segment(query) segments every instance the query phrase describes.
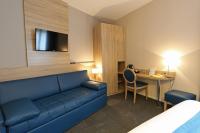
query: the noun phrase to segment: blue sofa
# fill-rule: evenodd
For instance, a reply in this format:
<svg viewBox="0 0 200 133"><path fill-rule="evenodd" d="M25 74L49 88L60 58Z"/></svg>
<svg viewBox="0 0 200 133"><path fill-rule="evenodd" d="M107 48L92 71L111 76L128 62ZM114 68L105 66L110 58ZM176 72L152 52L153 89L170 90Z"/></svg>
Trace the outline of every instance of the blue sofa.
<svg viewBox="0 0 200 133"><path fill-rule="evenodd" d="M105 106L107 102L107 88L105 83L97 82L89 80L87 75L87 71L77 71L79 72L74 72L35 78L4 82L0 83L0 104L1 108L0 117L1 132L18 133L62 133L89 116L90 115Z"/></svg>

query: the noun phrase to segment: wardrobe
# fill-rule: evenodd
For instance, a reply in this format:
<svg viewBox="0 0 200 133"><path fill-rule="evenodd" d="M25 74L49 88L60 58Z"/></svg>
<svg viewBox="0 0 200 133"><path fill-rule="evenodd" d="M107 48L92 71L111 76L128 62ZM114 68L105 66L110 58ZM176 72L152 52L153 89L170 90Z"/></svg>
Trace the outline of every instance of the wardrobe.
<svg viewBox="0 0 200 133"><path fill-rule="evenodd" d="M94 47L93 45L94 59L97 68L101 69L101 73L99 75L100 78L98 80L102 81L107 83L108 89L108 95L111 95L119 93L123 91L123 78L122 72L125 67L125 48L124 44L125 36L124 31L122 26L115 25L111 24L101 23L94 27Z"/></svg>

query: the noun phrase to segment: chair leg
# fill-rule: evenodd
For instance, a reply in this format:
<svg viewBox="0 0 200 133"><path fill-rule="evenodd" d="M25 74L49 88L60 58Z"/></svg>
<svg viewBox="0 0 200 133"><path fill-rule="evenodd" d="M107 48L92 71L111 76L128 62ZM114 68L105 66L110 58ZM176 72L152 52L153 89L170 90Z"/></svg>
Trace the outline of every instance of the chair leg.
<svg viewBox="0 0 200 133"><path fill-rule="evenodd" d="M167 103L168 102L164 101L164 111L168 110L167 109Z"/></svg>
<svg viewBox="0 0 200 133"><path fill-rule="evenodd" d="M137 95L136 90L134 87L134 101L133 101L135 105L136 101L136 93Z"/></svg>
<svg viewBox="0 0 200 133"><path fill-rule="evenodd" d="M127 88L125 86L125 101L127 98Z"/></svg>
<svg viewBox="0 0 200 133"><path fill-rule="evenodd" d="M148 99L148 86L145 90L146 100Z"/></svg>

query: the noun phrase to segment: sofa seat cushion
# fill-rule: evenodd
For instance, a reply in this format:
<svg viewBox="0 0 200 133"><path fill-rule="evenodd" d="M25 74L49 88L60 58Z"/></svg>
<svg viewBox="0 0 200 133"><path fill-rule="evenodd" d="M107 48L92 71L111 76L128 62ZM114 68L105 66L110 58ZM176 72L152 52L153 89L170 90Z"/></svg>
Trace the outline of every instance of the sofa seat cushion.
<svg viewBox="0 0 200 133"><path fill-rule="evenodd" d="M24 99L20 99L9 102L2 105L2 109L5 116L5 125L10 126L15 124L18 123L31 119L39 115L40 111L39 110L32 102L32 101L26 98L22 98Z"/></svg>
<svg viewBox="0 0 200 133"><path fill-rule="evenodd" d="M0 111L0 126L1 128L4 123L4 119L3 116L1 109Z"/></svg>
<svg viewBox="0 0 200 133"><path fill-rule="evenodd" d="M38 107L40 111L40 115L35 118L28 121L28 123L30 130L48 122L74 109L79 107L84 104L106 93L106 90L104 90L98 91L82 87L80 87L74 89L57 94L53 96L48 97L41 99L38 100L34 102L37 107Z"/></svg>
<svg viewBox="0 0 200 133"><path fill-rule="evenodd" d="M36 128L36 127L46 123L65 113L65 109L64 104L59 101L59 99L62 99L63 95L59 94L58 94L35 101L34 102L36 106L37 106L40 111L40 115L36 117L35 118L28 121L29 128L31 129Z"/></svg>
<svg viewBox="0 0 200 133"><path fill-rule="evenodd" d="M91 89L83 87L79 87L79 88L74 89L70 91L63 92L64 98L60 100L65 104L65 107L68 112L69 111L75 108L80 106L85 103L90 101L97 97L102 95L106 93L106 89L101 89L103 90L98 91Z"/></svg>

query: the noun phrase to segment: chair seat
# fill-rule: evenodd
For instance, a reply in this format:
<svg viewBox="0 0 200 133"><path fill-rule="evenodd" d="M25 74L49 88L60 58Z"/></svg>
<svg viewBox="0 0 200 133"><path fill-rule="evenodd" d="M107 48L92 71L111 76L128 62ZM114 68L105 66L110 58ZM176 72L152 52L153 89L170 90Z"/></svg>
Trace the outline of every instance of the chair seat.
<svg viewBox="0 0 200 133"><path fill-rule="evenodd" d="M178 90L171 90L165 93L165 101L172 103L170 104L174 104L174 105L186 100L196 100L196 95L195 95L191 93L186 92Z"/></svg>
<svg viewBox="0 0 200 133"><path fill-rule="evenodd" d="M140 81L136 81L136 87L137 89L141 89L149 85L148 84L148 83ZM134 83L128 83L127 85L131 87L134 87Z"/></svg>

